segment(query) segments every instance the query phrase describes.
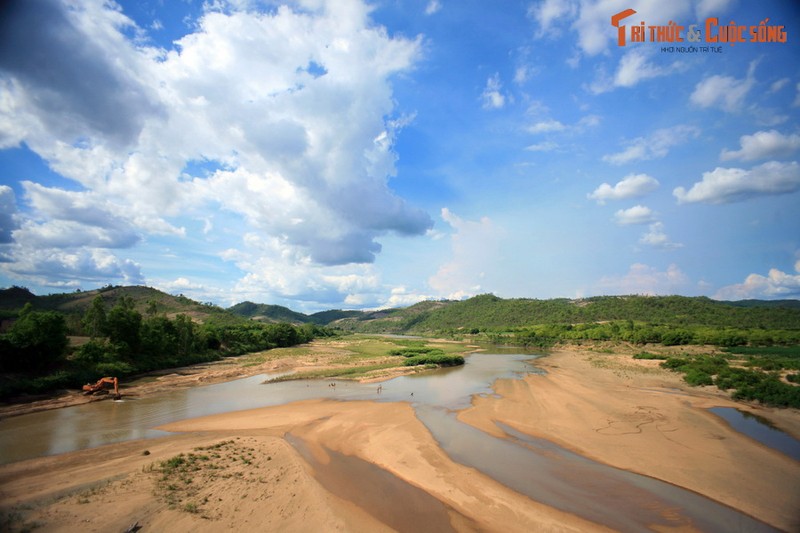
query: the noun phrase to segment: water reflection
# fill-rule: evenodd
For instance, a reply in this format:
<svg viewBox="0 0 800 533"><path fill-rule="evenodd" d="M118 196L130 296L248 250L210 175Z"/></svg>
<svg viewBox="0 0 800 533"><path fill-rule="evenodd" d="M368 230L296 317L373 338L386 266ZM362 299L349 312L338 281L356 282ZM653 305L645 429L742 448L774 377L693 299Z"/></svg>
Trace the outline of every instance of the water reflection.
<svg viewBox="0 0 800 533"><path fill-rule="evenodd" d="M769 421L751 413L733 408L723 407L717 407L708 409L713 413L722 418L736 430L750 437L767 446L777 450L786 455L800 461L800 441L788 434L774 427Z"/></svg>

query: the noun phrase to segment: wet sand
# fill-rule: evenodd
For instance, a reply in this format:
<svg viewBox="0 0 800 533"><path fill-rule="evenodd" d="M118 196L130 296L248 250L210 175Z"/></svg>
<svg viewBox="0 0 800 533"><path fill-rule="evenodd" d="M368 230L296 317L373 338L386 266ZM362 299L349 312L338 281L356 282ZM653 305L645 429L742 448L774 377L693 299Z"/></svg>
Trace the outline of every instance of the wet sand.
<svg viewBox="0 0 800 533"><path fill-rule="evenodd" d="M144 531L221 531L244 527L259 530L308 531L441 531L444 523L457 531L599 531L604 527L531 500L485 475L449 459L407 403L344 402L316 400L177 422L159 429L183 433L160 439L130 442L0 466L0 503L18 529L38 523L43 531L114 531L138 522ZM560 351L536 363L549 373L496 382L496 397L475 397L472 407L458 414L461 420L500 437L508 437L495 421L527 435L544 438L592 459L663 480L710 497L786 531L800 530L800 464L739 434L704 408L711 406L738 406L721 393L685 387L679 377L645 361L632 361L628 355L602 355L586 351ZM173 509L159 490L159 476L152 465L181 453L209 453L194 450L227 441L235 443L214 465L197 471L196 493L186 493ZM800 413L795 410L757 409L758 413L793 435L800 436ZM391 513L393 502L419 510L399 515ZM344 473L356 468L363 487Z"/></svg>

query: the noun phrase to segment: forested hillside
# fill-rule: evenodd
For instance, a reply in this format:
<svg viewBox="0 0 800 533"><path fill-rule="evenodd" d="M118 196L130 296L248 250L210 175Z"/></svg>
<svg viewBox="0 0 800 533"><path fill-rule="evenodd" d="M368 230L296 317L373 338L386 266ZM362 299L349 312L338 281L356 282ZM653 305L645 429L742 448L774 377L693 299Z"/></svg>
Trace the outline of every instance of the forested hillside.
<svg viewBox="0 0 800 533"><path fill-rule="evenodd" d="M340 326L354 329L387 330L402 332L446 331L456 329L484 329L518 327L545 324L577 324L607 321L627 320L677 326L700 325L708 326L785 329L800 329L800 309L794 301L770 302L749 301L747 305L737 305L701 297L666 296L662 297L634 296L605 296L573 300L567 299L504 299L488 294L456 302L438 302L437 306L428 301L405 309L367 315L360 318L339 321Z"/></svg>

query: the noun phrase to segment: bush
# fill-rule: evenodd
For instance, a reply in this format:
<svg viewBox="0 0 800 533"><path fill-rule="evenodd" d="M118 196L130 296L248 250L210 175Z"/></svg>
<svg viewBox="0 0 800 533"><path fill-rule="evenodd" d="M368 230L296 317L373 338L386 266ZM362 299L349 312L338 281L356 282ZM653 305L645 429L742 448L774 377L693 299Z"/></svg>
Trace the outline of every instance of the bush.
<svg viewBox="0 0 800 533"><path fill-rule="evenodd" d="M696 386L712 385L713 381L712 376L705 372L699 369L695 368L691 368L685 373L684 379L689 385Z"/></svg>
<svg viewBox="0 0 800 533"><path fill-rule="evenodd" d="M635 359L646 360L665 360L669 358L664 355L648 353L646 352L642 352L638 354L636 354L632 357Z"/></svg>

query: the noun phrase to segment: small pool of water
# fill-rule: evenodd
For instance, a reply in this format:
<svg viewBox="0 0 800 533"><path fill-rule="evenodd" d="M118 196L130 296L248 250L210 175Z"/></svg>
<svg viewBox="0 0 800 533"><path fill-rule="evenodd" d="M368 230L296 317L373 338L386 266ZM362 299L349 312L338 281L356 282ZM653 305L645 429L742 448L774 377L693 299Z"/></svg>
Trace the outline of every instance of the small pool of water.
<svg viewBox="0 0 800 533"><path fill-rule="evenodd" d="M772 426L769 421L745 411L728 407L715 407L708 410L722 418L734 429L761 443L782 453L800 462L800 441L788 434Z"/></svg>

